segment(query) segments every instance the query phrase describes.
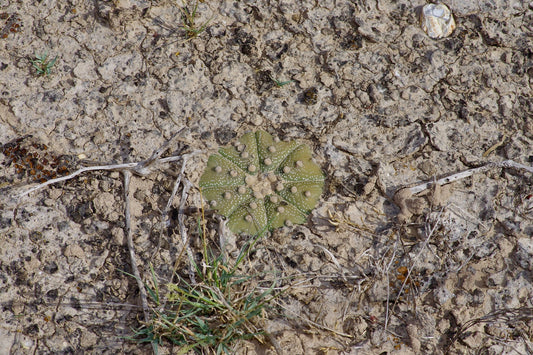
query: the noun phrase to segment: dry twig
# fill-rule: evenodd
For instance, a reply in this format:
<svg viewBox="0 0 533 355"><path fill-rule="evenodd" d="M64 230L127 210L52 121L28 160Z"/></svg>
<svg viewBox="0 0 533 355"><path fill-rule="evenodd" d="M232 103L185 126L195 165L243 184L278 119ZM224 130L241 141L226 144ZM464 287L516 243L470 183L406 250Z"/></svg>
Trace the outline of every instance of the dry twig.
<svg viewBox="0 0 533 355"><path fill-rule="evenodd" d="M124 189L125 211L125 227L132 271L136 279L140 294L144 317L146 324L149 324L151 318L150 317L146 290L142 281L140 273L137 264L135 251L133 241L131 224L130 201L130 196L129 189L131 176L131 172L128 170L123 170L124 182ZM152 343L154 353L157 353L156 343Z"/></svg>
<svg viewBox="0 0 533 355"><path fill-rule="evenodd" d="M414 195L429 189L434 188L437 190L442 186L471 176L478 173L482 173L494 168L509 168L526 171L526 172L533 173L533 167L528 166L517 163L511 160L507 160L500 162L491 162L477 168L470 169L441 178L437 180L425 182L414 186L401 188L396 191L394 195L394 201L399 206L401 211L398 216L399 222L405 222L414 214L416 214L416 203L418 199L414 198Z"/></svg>
<svg viewBox="0 0 533 355"><path fill-rule="evenodd" d="M435 181L431 181L427 182L408 188L412 195L413 195L428 189L435 185L440 185L440 186L456 181L460 180L478 173L482 173L489 170L493 168L513 168L519 170L523 170L527 172L533 173L533 167L528 166L517 163L511 160L508 160L500 162L492 162L477 168L474 168L450 175Z"/></svg>

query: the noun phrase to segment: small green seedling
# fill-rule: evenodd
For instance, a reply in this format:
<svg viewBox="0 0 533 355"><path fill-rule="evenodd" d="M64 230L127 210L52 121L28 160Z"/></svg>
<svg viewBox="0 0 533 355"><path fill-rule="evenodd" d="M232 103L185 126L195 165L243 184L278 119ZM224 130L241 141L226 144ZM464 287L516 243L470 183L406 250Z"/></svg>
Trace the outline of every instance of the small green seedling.
<svg viewBox="0 0 533 355"><path fill-rule="evenodd" d="M274 82L277 87L282 87L293 82L294 80L281 81L276 79L272 77L271 78L273 82Z"/></svg>
<svg viewBox="0 0 533 355"><path fill-rule="evenodd" d="M211 19L208 20L198 27L195 22L196 21L198 6L198 0L194 2L191 10L187 6L187 2L184 0L183 5L180 9L182 13L182 26L184 30L185 30L190 40L191 39L196 37L205 30Z"/></svg>
<svg viewBox="0 0 533 355"><path fill-rule="evenodd" d="M38 74L43 76L45 75L49 75L51 69L55 64L58 58L58 56L51 60L48 60L48 55L49 54L45 53L41 55L35 54L35 59L31 59L31 62L33 66L36 70Z"/></svg>

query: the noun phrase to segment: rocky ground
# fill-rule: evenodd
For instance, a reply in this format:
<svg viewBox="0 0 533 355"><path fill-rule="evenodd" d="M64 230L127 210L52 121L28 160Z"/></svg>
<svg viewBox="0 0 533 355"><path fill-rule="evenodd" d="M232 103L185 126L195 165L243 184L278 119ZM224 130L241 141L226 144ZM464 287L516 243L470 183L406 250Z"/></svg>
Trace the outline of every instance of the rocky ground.
<svg viewBox="0 0 533 355"><path fill-rule="evenodd" d="M238 343L236 353L275 353L274 342L284 354L428 354L532 354L533 348L533 176L520 169L494 168L408 199L409 213L404 213L392 199L398 188L507 159L531 167L533 159L533 3L518 1L449 1L458 26L449 38L432 39L420 28L416 11L424 1L200 1L193 22L183 14L193 9L195 2L131 0L103 1L0 1L0 141L2 145L0 185L0 354L71 353L149 353L152 347L125 339L142 319L137 282L120 270L132 271L126 242L122 174L96 170L18 198L12 196L35 182L72 173L82 165L140 162L177 133L166 155L200 153L188 159L184 175L193 185L186 206L201 206L198 182L209 155L247 132L262 129L283 139L296 139L310 145L327 179L324 194L306 225L280 228L259 241L247 264L251 271L272 271L292 284L260 321L272 338L263 345L253 341ZM181 167L179 162L164 164L146 177L133 177L130 187L135 248L143 278L150 279L150 262L161 281L169 278L182 245L178 228L163 226L161 216ZM199 251L194 216L187 217L193 252ZM227 235L230 245L239 248L247 237ZM216 219L209 214L207 226L216 228ZM159 352L177 351L164 342ZM36 55L46 55L44 63L35 63ZM178 191L170 216L180 203Z"/></svg>

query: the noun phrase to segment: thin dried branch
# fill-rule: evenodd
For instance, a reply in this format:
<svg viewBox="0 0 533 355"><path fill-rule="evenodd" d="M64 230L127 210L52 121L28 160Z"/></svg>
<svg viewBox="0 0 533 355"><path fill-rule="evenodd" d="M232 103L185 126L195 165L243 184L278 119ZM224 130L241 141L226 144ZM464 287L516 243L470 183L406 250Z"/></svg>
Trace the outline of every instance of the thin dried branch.
<svg viewBox="0 0 533 355"><path fill-rule="evenodd" d="M151 318L148 303L146 290L142 281L141 275L137 266L137 260L133 241L131 224L130 201L130 187L131 173L128 169L123 171L124 181L124 189L125 211L125 225L128 248L130 256L130 261L133 274L135 277L140 293L142 307L145 323L149 324ZM156 344L152 342L154 353L157 354Z"/></svg>
<svg viewBox="0 0 533 355"><path fill-rule="evenodd" d="M169 162L181 160L200 154L200 151L193 151L191 153L163 158L156 158L152 159L152 157L146 160L136 163L131 163L117 164L93 166L81 168L71 174L50 180L32 187L24 191L14 195L15 198L19 199L31 193L53 184L72 179L81 174L90 171L107 170L123 172L127 170L138 175L145 176L153 171L156 164L168 163Z"/></svg>
<svg viewBox="0 0 533 355"><path fill-rule="evenodd" d="M435 185L440 185L440 186L456 181L460 180L478 173L482 173L491 169L496 168L513 168L519 170L523 170L530 173L533 173L533 167L528 166L517 163L511 160L507 160L500 162L492 162L477 168L474 168L450 175L435 181L431 181L420 184L412 187L408 187L409 190L413 195L428 189Z"/></svg>
<svg viewBox="0 0 533 355"><path fill-rule="evenodd" d="M194 259L192 251L189 244L189 238L187 233L187 229L184 222L185 220L185 215L183 212L188 197L188 193L192 185L188 179L184 179L182 194L180 203L178 211L178 218L177 218L183 245L183 247L186 251L189 259L189 277L193 285L196 284L194 263Z"/></svg>
<svg viewBox="0 0 533 355"><path fill-rule="evenodd" d="M186 164L187 159L184 157L182 162L182 166L179 174L174 184L172 192L169 198L165 207L161 213L160 235L156 249L152 255L155 256L159 250L161 246L162 234L165 229L170 225L170 218L169 213L171 205L172 207L172 202L177 194L182 179Z"/></svg>
<svg viewBox="0 0 533 355"><path fill-rule="evenodd" d="M466 178L478 173L482 173L494 168L509 168L526 171L526 172L533 173L533 167L528 166L517 163L511 160L508 160L500 162L492 162L477 168L470 169L435 180L426 182L410 187L409 186L398 189L394 195L394 201L401 209L397 219L401 222L407 222L412 215L417 213L417 208L416 206L420 199L413 197L417 194L426 190L435 189L435 194L441 190L441 186Z"/></svg>

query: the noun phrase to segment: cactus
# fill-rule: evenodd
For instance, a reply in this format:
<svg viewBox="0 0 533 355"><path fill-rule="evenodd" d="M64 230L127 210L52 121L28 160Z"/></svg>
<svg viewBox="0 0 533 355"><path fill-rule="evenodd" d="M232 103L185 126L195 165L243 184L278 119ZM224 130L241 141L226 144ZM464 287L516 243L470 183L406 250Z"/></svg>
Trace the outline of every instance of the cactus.
<svg viewBox="0 0 533 355"><path fill-rule="evenodd" d="M285 142L273 137L265 131L244 134L234 145L221 148L218 154L211 155L199 184L204 198L208 201L210 206L228 219L227 225L232 232L257 235L279 227L305 223L308 215L318 201L323 190L324 176L318 165L313 162L310 147L293 141Z"/></svg>

